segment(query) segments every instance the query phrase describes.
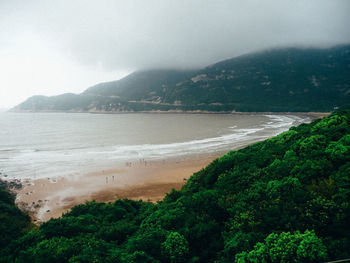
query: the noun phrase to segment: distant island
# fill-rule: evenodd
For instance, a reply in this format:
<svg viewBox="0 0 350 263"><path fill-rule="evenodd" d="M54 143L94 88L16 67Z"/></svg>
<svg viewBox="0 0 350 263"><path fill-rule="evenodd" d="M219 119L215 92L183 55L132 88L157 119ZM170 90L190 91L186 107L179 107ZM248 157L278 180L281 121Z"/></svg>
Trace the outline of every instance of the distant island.
<svg viewBox="0 0 350 263"><path fill-rule="evenodd" d="M56 96L34 96L13 108L12 111L32 111L99 112L132 112L179 111L191 112L195 111L218 112L292 112L329 111L350 104L350 45L343 45L326 49L304 48L287 48L266 50L261 52L244 55L216 63L199 70L147 70L135 72L120 80L98 84L79 94L68 93Z"/></svg>

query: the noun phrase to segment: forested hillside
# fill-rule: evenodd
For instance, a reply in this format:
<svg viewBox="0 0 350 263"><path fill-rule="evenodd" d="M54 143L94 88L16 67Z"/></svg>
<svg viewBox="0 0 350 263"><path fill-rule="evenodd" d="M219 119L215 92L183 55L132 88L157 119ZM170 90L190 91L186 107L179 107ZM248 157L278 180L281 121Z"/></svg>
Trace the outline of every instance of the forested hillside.
<svg viewBox="0 0 350 263"><path fill-rule="evenodd" d="M0 248L6 247L9 243L22 235L29 230L30 226L30 221L28 216L17 208L14 202L14 195L10 194L7 187L7 183L0 180L0 241Z"/></svg>
<svg viewBox="0 0 350 263"><path fill-rule="evenodd" d="M145 100L156 101L158 99L157 95L163 93L164 88L175 85L179 82L192 76L197 71L187 70L146 70L144 71L138 71L131 74L120 80L111 82L101 83L87 89L83 94L88 95L111 96L116 96L128 100Z"/></svg>
<svg viewBox="0 0 350 263"><path fill-rule="evenodd" d="M72 211L57 219L53 219L43 224L36 230L31 231L19 238L14 236L12 242L7 241L1 252L1 262L218 262L320 262L339 259L350 258L350 186L350 111L341 111L323 119L295 127L280 135L237 151L232 151L213 162L204 169L194 174L180 191L173 190L158 204L125 200L118 200L109 204L90 202L74 207Z"/></svg>
<svg viewBox="0 0 350 263"><path fill-rule="evenodd" d="M276 49L245 55L217 63L197 72L195 76L180 83L175 87L171 87L165 96L165 101L169 103L179 101L186 105L213 105L244 111L332 111L334 106L341 106L350 102L350 45L327 49L300 49L296 48Z"/></svg>
<svg viewBox="0 0 350 263"><path fill-rule="evenodd" d="M15 107L14 111L76 111L88 112L153 111L157 110L166 111L172 110L191 111L197 110L208 111L272 111L276 112L291 111L332 111L334 108L350 104L350 44L327 49L299 48L292 48L274 49L240 56L211 65L200 70L148 70L135 72L120 80L103 83L91 87L81 94L65 94L51 97L41 96L34 96Z"/></svg>

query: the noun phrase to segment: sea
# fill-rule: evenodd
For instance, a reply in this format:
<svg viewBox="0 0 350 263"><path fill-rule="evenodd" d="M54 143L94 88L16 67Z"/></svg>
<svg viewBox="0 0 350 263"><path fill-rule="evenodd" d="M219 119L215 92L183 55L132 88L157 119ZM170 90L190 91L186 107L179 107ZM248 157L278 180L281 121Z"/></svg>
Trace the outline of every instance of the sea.
<svg viewBox="0 0 350 263"><path fill-rule="evenodd" d="M155 161L199 159L224 154L231 150L237 149L254 142L260 141L284 132L292 126L310 122L311 118L306 115L280 114L179 114L175 113L157 114L140 113L120 114L59 113L7 113L0 113L0 178L7 179L34 179L76 175L103 169L111 169L121 164L138 161L150 162Z"/></svg>

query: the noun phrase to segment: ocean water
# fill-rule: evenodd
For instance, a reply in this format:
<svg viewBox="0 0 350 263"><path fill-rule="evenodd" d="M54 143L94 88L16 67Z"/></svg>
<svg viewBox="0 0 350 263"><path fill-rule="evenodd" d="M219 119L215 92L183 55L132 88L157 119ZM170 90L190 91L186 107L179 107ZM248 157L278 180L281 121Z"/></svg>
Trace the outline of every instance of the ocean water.
<svg viewBox="0 0 350 263"><path fill-rule="evenodd" d="M0 171L2 177L22 179L26 178L33 179L62 176L67 176L116 167L118 165L141 160L150 161L173 160L182 160L188 158L202 158L226 153L230 150L239 148L252 142L262 140L287 130L293 125L311 121L309 117L300 115L270 115L256 114L252 115L226 114L104 114L66 113L0 113Z"/></svg>

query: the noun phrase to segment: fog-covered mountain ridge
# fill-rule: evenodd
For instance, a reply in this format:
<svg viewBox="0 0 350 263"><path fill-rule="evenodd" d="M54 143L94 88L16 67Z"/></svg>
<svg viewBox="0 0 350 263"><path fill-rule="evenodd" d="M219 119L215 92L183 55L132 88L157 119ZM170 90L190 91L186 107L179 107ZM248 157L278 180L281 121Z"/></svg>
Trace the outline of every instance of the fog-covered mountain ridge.
<svg viewBox="0 0 350 263"><path fill-rule="evenodd" d="M350 104L350 45L342 45L326 49L308 48L288 48L272 49L244 55L219 62L198 70L183 70L169 69L137 71L119 80L97 84L89 88L81 94L64 94L50 97L42 96L33 96L11 110L18 111L60 111L83 112L129 112L152 111L220 111L226 112L237 111L330 111L337 107Z"/></svg>

